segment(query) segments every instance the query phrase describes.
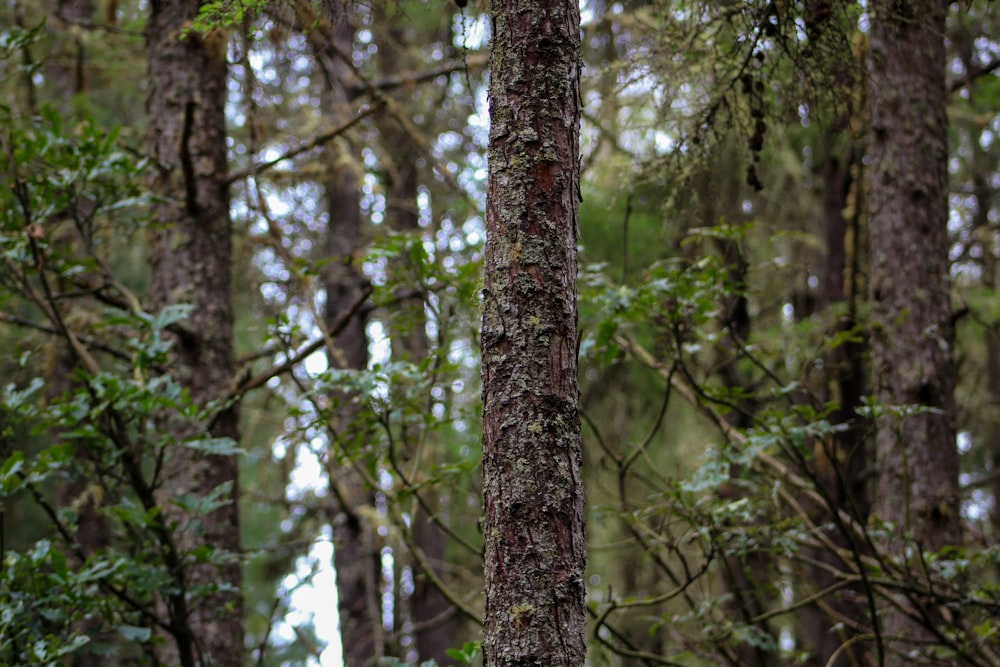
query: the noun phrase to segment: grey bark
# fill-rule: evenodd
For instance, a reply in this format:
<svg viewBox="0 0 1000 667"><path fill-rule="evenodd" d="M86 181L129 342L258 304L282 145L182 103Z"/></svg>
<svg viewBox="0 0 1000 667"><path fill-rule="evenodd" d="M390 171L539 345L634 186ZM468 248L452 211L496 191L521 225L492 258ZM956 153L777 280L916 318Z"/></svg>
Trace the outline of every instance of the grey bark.
<svg viewBox="0 0 1000 667"><path fill-rule="evenodd" d="M230 290L231 246L224 109L227 71L227 39L221 32L203 35L192 32L182 38L182 32L198 12L198 3L181 0L153 0L148 27L149 81L147 145L152 164L150 187L160 198L153 206L150 236L151 299L155 309L180 302L194 307L172 349L174 374L187 389L193 402L203 406L225 396L234 373L232 304ZM174 574L189 593L186 611L171 602L173 624L185 624L192 634L177 630L179 661L189 663L193 651L201 664L222 667L242 667L244 651L238 502L238 462L234 456L205 455L180 445L183 440L204 435L197 426L176 416L165 416L163 425L178 442L171 450L165 474L164 496L191 494L203 496L223 488L227 504L191 524L178 508L169 510L182 528L175 538L183 551L205 544L232 554L224 565L192 564ZM224 408L211 423L210 436L239 439L237 408ZM191 589L206 586L208 594L191 597Z"/></svg>
<svg viewBox="0 0 1000 667"><path fill-rule="evenodd" d="M944 30L948 3L943 0L925 0L903 3L890 0L871 2L868 104L870 119L867 180L870 231L873 381L880 404L918 406L926 411L906 418L886 416L876 424L877 479L873 513L880 519L893 524L891 536L884 545L888 555L902 556L905 537L910 537L924 549L932 551L960 542L958 457L955 439L953 341L948 274L947 137ZM883 642L889 650L885 665L908 665L907 651L927 652L908 640L927 639L927 633L888 604L882 614L883 637L900 638ZM918 601L899 599L906 609Z"/></svg>
<svg viewBox="0 0 1000 667"><path fill-rule="evenodd" d="M493 42L490 93L491 117L482 344L484 419L484 511L486 602L484 653L486 666L581 666L585 658L585 546L577 367L576 253L579 186L580 15L576 0L502 0L492 3Z"/></svg>

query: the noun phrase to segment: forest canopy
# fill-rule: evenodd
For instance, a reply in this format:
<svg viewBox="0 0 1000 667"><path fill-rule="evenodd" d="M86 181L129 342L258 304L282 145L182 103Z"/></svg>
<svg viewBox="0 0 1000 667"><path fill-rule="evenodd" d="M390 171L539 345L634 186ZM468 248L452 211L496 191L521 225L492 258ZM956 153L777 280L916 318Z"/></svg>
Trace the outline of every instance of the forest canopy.
<svg viewBox="0 0 1000 667"><path fill-rule="evenodd" d="M0 9L0 666L568 665L793 666L1000 665L1000 175L1000 13L996 3L876 0L452 0L11 0Z"/></svg>

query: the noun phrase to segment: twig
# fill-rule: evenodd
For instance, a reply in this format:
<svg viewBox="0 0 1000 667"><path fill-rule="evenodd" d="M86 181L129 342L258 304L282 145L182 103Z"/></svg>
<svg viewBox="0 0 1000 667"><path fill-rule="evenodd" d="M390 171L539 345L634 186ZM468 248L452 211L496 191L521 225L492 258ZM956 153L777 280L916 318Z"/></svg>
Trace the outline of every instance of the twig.
<svg viewBox="0 0 1000 667"><path fill-rule="evenodd" d="M372 104L361 109L353 118L326 132L317 135L308 141L294 148L289 150L275 158L257 165L251 168L230 174L226 181L227 186L236 182L270 169L282 162L296 157L301 154L325 144L344 133L365 118L380 110L384 105L383 100L378 100Z"/></svg>
<svg viewBox="0 0 1000 667"><path fill-rule="evenodd" d="M242 382L235 383L223 403L239 399L248 392L265 384L271 379L286 373L325 345L328 339L324 334L313 339L292 356L280 363ZM360 309L372 292L372 287L366 287L349 307L339 315L329 328L329 335L335 337L347 326L351 319Z"/></svg>
<svg viewBox="0 0 1000 667"><path fill-rule="evenodd" d="M0 311L0 320L14 325L32 329L46 333L61 336L61 332L55 327L34 322L30 320L13 315ZM88 336L76 334L80 341L87 346L104 352L122 360L132 362L132 357L124 352L108 345Z"/></svg>

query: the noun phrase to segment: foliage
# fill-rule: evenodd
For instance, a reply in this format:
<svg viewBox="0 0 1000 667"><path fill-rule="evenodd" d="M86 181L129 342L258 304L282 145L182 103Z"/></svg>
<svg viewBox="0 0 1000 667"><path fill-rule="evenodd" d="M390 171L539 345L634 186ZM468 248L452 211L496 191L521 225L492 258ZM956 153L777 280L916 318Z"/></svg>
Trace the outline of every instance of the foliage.
<svg viewBox="0 0 1000 667"><path fill-rule="evenodd" d="M145 130L135 81L142 7L121 7L117 26L61 23L2 9L0 140L0 370L0 513L4 516L0 579L0 664L53 665L88 656L141 665L187 631L168 608L212 593L187 584L182 573L193 564L242 564L252 659L262 665L315 664L324 649L326 604L312 619L296 605L321 570L315 546L330 540L336 522L363 522L380 562L381 658L394 665L427 660L414 647L426 620L412 616L418 587L443 588L455 623L442 655L457 663L477 664L481 577L478 358L485 173L485 88L477 58L489 29L484 7L405 2L390 11L360 2L343 118L360 118L342 133L321 100L328 71L309 40L328 28L320 18L305 26L290 4L203 3L195 31L229 30L232 89L229 105L232 209L238 236L234 273L239 369L223 402L194 404L170 363L192 312L182 302L151 313L146 264L151 165L136 141ZM580 351L590 562L588 574L592 664L774 665L827 664L816 637L828 636L861 661L881 651L877 608L891 600L924 621L929 655L953 664L991 664L1000 649L996 480L999 377L995 189L998 78L991 69L999 25L995 8L979 1L951 10L952 255L959 384L963 543L932 552L906 536L887 549L891 527L869 512L875 422L900 423L927 407L878 404L868 383L865 212L861 206L864 32L856 3L586 3ZM179 448L240 459L244 552L183 547L226 492L169 495L165 473ZM342 264L360 270L368 283L355 311L366 319L370 361L364 369L337 365L337 314L325 317L323 275ZM348 166L360 184L364 237L347 259L329 256L325 243L339 211L321 202L331 162ZM77 39L96 83L73 105L53 86L66 62L54 55L67 34ZM379 143L387 126L399 127L418 174L412 202L392 201L399 156ZM207 436L213 418L240 403L245 436L239 443ZM407 45L401 71L383 71L377 50L398 38ZM341 482L348 468L362 479L369 498L349 507ZM413 230L389 228L390 211L409 207L420 220ZM427 558L420 523L433 525L442 554ZM178 443L162 424L181 419L194 435ZM425 353L414 359L398 351L412 337L425 339Z"/></svg>

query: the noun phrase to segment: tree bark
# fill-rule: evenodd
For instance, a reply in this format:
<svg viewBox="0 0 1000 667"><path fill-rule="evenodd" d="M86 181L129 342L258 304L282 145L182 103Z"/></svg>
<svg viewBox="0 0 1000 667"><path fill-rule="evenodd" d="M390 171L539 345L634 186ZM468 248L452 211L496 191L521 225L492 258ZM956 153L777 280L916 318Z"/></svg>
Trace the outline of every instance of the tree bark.
<svg viewBox="0 0 1000 667"><path fill-rule="evenodd" d="M331 517L341 633L345 667L364 667L383 654L380 611L381 605L380 591L381 561L372 530L361 509L374 506L373 494L351 463L363 449L367 431L359 421L356 406L348 395L337 391L332 399L338 406L335 430L337 437L332 443L328 473L331 485L338 489L331 496L334 500ZM327 296L326 307L327 323L331 323L357 299L364 284L364 277L353 263L353 254L360 246L360 211L358 182L350 168L342 165L333 167L325 187L328 211L327 256L331 261L324 269L322 276ZM368 352L364 317L357 313L334 342L339 355L329 354L331 366L362 370L367 366Z"/></svg>
<svg viewBox="0 0 1000 667"><path fill-rule="evenodd" d="M486 666L580 666L585 662L585 547L577 366L576 254L579 186L580 15L576 0L500 0L492 4L493 38L490 92L491 118L482 344L484 419L484 512L486 600L484 654Z"/></svg>
<svg viewBox="0 0 1000 667"><path fill-rule="evenodd" d="M230 288L231 246L224 109L227 71L227 39L221 31L203 35L193 32L182 34L198 11L198 3L181 0L153 0L146 33L149 56L148 149L152 164L150 189L160 197L153 207L153 221L150 234L151 299L156 309L180 302L194 307L172 349L175 374L196 405L204 406L225 396L234 373L233 318ZM181 445L181 441L205 435L198 426L169 414L162 424L177 441L169 454L163 493L174 497L185 494L204 496L222 489L225 506L194 520L175 507L172 518L182 527L176 538L182 552L204 545L230 554L224 564L191 564L185 571L190 616L186 619L197 645L197 663L219 667L241 667L244 655L238 502L238 461L234 456L206 455ZM212 422L210 436L239 439L237 408L224 407ZM208 592L194 596L189 592L197 587Z"/></svg>
<svg viewBox="0 0 1000 667"><path fill-rule="evenodd" d="M947 137L944 30L948 3L941 0L925 0L903 3L890 0L871 2L868 107L871 125L869 131L868 204L870 229L873 379L881 406L919 406L919 414L903 417L887 415L878 420L876 441L877 477L874 511L879 519L892 523L891 536L884 545L888 555L902 557L904 538L912 538L921 548L932 551L960 541L958 466L954 414L953 330L949 297L947 170ZM919 649L907 641L928 638L905 614L886 604L882 614L884 646L889 650L885 665L910 664L905 652ZM900 599L905 609L915 601Z"/></svg>

